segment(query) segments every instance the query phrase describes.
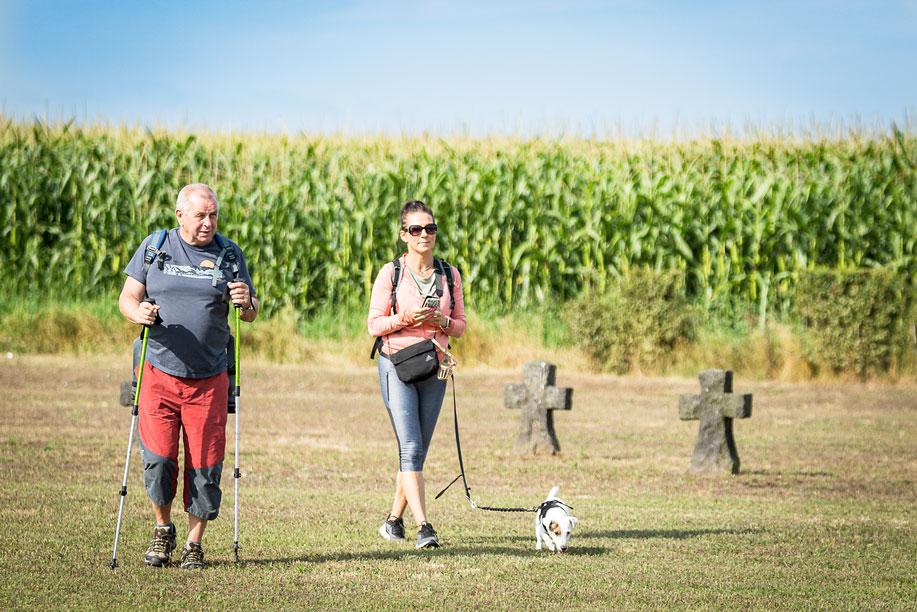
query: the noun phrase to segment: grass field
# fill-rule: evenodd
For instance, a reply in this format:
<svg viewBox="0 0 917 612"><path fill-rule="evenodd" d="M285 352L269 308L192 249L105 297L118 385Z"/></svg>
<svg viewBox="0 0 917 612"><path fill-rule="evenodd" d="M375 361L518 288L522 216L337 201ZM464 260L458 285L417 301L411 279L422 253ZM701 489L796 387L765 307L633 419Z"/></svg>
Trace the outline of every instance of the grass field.
<svg viewBox="0 0 917 612"><path fill-rule="evenodd" d="M531 515L490 513L469 509L457 488L429 504L430 519L441 534L443 549L423 552L382 541L376 532L389 504L398 453L371 369L244 364L241 538L243 564L232 564L232 482L226 478L224 514L210 528L205 541L210 567L202 572L146 568L142 562L152 523L135 453L117 571L108 569L129 420L128 410L117 406L117 387L128 371L128 357L1 356L0 363L0 479L0 608L299 608L470 609L742 608L913 609L917 606L917 511L917 386L752 384L736 372L736 392L754 392L754 417L735 424L744 473L736 477L694 478L686 471L698 424L678 421L677 394L697 391L697 380L579 375L559 363L558 384L575 387L573 411L555 417L563 453L556 457L521 458L512 453L518 414L502 407L502 385L520 379L519 369L458 373L458 395L468 476L479 504L536 505L555 483L580 520L568 555L535 553ZM427 462L428 489L437 490L458 473L447 404Z"/></svg>

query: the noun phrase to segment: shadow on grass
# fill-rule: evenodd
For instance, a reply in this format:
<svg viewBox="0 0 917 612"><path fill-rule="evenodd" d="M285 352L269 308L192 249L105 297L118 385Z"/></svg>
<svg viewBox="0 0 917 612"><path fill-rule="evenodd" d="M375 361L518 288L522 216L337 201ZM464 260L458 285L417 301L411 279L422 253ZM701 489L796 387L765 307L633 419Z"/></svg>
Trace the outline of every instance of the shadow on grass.
<svg viewBox="0 0 917 612"><path fill-rule="evenodd" d="M748 528L744 529L705 529L683 530L616 530L594 531L581 531L576 537L585 538L633 539L651 539L655 538L670 539L686 539L714 535L743 535L759 533L764 530L756 529Z"/></svg>
<svg viewBox="0 0 917 612"><path fill-rule="evenodd" d="M282 558L241 560L240 566L247 566L303 563L318 564L332 562L377 560L399 560L416 558L425 556L436 557L497 555L509 555L521 557L535 557L534 543L531 549L516 546L472 545L448 546L435 550L420 551L412 547L401 550L338 552L320 554L307 554L300 556ZM611 551L600 546L583 549L579 549L574 553L573 549L568 553L594 555L601 555ZM231 566L236 564L230 560L219 561L215 560L207 565L218 566Z"/></svg>
<svg viewBox="0 0 917 612"><path fill-rule="evenodd" d="M833 477L835 474L826 471L806 470L788 472L777 470L765 470L749 470L740 472L740 476L775 476L779 477L786 476L817 478L826 477Z"/></svg>
<svg viewBox="0 0 917 612"><path fill-rule="evenodd" d="M438 550L422 551L406 547L399 550L388 550L341 552L266 559L244 559L239 563L240 567L251 566L304 563L317 564L332 562L378 560L400 560L420 557L425 555L439 557L497 555L507 555L533 558L553 554L547 551L535 551L534 546L534 537L518 536L505 536L481 541L480 545L476 545L474 540L467 541L461 546L446 546ZM662 538L671 539L684 539L712 535L744 535L762 532L762 529L698 529L696 530L626 530L586 531L576 534L575 538L636 539ZM576 546L575 542L565 555L572 556L600 556L615 552L611 546ZM212 566L235 566L234 562L227 560L215 560L207 563ZM494 545L494 542L527 542L528 546L516 545Z"/></svg>
<svg viewBox="0 0 917 612"><path fill-rule="evenodd" d="M709 529L679 530L594 530L574 531L574 540L586 538L598 538L619 540L624 539L687 539L697 537L723 535L743 535L759 533L764 530L747 528L748 529ZM520 541L533 541L534 537L522 536L506 536L498 539L509 542Z"/></svg>

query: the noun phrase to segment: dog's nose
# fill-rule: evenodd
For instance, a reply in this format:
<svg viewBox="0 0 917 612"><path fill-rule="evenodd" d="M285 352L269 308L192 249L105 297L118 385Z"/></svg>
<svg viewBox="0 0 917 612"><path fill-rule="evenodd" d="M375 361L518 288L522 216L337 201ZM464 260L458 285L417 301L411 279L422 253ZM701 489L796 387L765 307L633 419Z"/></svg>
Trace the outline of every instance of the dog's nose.
<svg viewBox="0 0 917 612"><path fill-rule="evenodd" d="M567 551L567 547L561 547L560 550L560 552L565 553Z"/></svg>

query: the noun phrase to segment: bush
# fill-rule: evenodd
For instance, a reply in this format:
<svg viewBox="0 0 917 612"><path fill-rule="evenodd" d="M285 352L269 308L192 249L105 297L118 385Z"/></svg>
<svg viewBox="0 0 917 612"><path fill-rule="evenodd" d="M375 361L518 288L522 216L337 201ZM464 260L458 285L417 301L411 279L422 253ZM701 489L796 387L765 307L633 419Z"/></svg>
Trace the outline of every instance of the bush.
<svg viewBox="0 0 917 612"><path fill-rule="evenodd" d="M913 286L901 275L885 269L866 269L852 271L818 270L801 273L796 292L795 309L805 356L816 369L827 368L835 373L853 372L862 378L872 373L887 372L895 361L907 354L909 342L908 329L913 323L908 315L913 301Z"/></svg>
<svg viewBox="0 0 917 612"><path fill-rule="evenodd" d="M672 349L679 343L692 340L695 332L694 315L685 296L683 276L677 271L659 272L648 270L637 270L612 284L606 294L588 292L574 302L568 316L568 323L577 343L601 369L623 374L634 369L656 366L666 362Z"/></svg>

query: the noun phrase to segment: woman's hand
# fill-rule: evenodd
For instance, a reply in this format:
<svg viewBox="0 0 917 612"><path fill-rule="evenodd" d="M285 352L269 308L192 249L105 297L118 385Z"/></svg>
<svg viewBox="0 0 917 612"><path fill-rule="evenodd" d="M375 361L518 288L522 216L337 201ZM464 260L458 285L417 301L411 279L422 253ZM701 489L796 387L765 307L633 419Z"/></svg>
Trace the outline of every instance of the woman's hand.
<svg viewBox="0 0 917 612"><path fill-rule="evenodd" d="M420 309L405 311L402 316L402 319L406 326L413 327L419 326L432 317L435 311L429 307L421 307Z"/></svg>
<svg viewBox="0 0 917 612"><path fill-rule="evenodd" d="M441 310L434 310L431 317L434 324L438 326L442 329L446 329L449 325L451 321Z"/></svg>

